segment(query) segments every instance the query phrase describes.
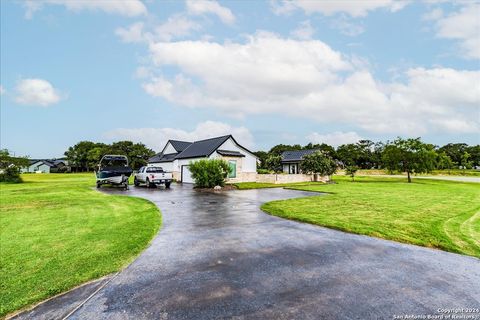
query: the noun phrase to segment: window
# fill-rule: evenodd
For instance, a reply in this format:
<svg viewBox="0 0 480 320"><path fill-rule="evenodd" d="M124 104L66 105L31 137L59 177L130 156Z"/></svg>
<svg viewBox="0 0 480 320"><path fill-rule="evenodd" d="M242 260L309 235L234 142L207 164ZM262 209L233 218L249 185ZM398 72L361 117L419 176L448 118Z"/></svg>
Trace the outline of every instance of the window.
<svg viewBox="0 0 480 320"><path fill-rule="evenodd" d="M162 167L148 167L146 172L149 173L160 173L164 172Z"/></svg>
<svg viewBox="0 0 480 320"><path fill-rule="evenodd" d="M236 161L234 160L230 160L229 163L229 171L228 178L236 178Z"/></svg>

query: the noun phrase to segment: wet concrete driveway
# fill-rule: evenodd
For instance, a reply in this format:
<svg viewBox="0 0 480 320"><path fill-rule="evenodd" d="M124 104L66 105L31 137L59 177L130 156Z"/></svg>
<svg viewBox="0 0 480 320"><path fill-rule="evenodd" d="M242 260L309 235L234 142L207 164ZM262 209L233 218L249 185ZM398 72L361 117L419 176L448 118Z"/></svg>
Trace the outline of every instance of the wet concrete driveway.
<svg viewBox="0 0 480 320"><path fill-rule="evenodd" d="M271 200L313 195L309 193L280 189L271 189L210 193L193 190L189 185L172 185L172 190L137 188L132 187L125 194L146 198L156 203L162 211L163 226L158 235L140 257L105 286L80 308L70 315L69 319L212 319L223 318L246 319L393 319L395 315L437 314L439 308L480 307L480 259L346 233L310 225L285 220L264 214L258 209L261 203ZM52 308L62 309L61 301L49 301ZM42 314L38 312L29 315L41 318ZM122 191L109 190L104 192L123 193Z"/></svg>

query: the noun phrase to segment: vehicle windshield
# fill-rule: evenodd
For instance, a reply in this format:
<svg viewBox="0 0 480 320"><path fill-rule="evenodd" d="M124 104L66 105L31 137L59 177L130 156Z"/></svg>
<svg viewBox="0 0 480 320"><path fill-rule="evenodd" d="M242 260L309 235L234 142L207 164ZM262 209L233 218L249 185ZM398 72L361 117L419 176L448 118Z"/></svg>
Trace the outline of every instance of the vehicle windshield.
<svg viewBox="0 0 480 320"><path fill-rule="evenodd" d="M164 172L163 169L164 168L158 167L148 167L146 172L151 173L160 173Z"/></svg>
<svg viewBox="0 0 480 320"><path fill-rule="evenodd" d="M104 159L101 164L101 167L127 167L128 165L127 161L124 159Z"/></svg>

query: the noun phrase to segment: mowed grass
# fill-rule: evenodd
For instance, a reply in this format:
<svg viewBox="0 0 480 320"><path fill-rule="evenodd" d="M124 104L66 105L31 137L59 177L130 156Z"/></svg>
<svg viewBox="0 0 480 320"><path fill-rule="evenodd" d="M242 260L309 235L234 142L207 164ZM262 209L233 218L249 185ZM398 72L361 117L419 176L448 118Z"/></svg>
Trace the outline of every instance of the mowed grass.
<svg viewBox="0 0 480 320"><path fill-rule="evenodd" d="M270 188L289 187L297 186L314 185L324 185L324 183L320 182L307 182L291 183L275 184L271 183L249 182L244 182L240 183L235 183L233 184L236 188L241 190L256 189Z"/></svg>
<svg viewBox="0 0 480 320"><path fill-rule="evenodd" d="M269 202L263 205L262 209L270 214L289 219L310 223L350 232L440 249L447 251L480 257L480 184L434 180L416 179L410 184L404 179L372 177L358 177L354 183L347 177L335 176L336 184L322 184L298 186L291 188L310 191L325 192L329 194L310 197Z"/></svg>
<svg viewBox="0 0 480 320"><path fill-rule="evenodd" d="M0 184L0 259L0 316L67 290L81 283L115 272L129 263L142 251L157 232L161 223L160 213L155 205L143 199L102 194L94 190L95 182L93 174L37 174L23 175L24 184Z"/></svg>

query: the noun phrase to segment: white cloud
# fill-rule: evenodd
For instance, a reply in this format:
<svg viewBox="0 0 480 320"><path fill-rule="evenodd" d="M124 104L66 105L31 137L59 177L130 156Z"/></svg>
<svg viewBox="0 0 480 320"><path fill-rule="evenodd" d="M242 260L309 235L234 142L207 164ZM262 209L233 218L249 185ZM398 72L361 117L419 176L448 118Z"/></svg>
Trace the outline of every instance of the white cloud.
<svg viewBox="0 0 480 320"><path fill-rule="evenodd" d="M213 14L217 16L223 23L231 25L231 24L235 23L235 17L230 9L222 6L216 1L204 0L187 0L186 3L188 12L193 15Z"/></svg>
<svg viewBox="0 0 480 320"><path fill-rule="evenodd" d="M2 85L0 85L0 95L6 94L5 93L6 91Z"/></svg>
<svg viewBox="0 0 480 320"><path fill-rule="evenodd" d="M409 3L409 1L401 0L365 0L361 1L355 0L323 0L319 1L309 0L284 0L280 1L272 1L272 10L277 14L288 14L298 9L302 10L307 14L320 13L324 15L329 16L339 13L344 13L349 15L352 17L363 17L367 15L369 11L373 11L379 9L386 9L392 12L400 10Z"/></svg>
<svg viewBox="0 0 480 320"><path fill-rule="evenodd" d="M189 35L194 31L201 29L201 25L185 16L181 14L177 14L170 17L164 22L155 26L150 26L149 30L146 30L147 28L143 22L134 23L125 28L120 27L115 30L115 34L124 42L129 43L136 43L143 42L148 43L156 41L171 41L171 40L185 37Z"/></svg>
<svg viewBox="0 0 480 320"><path fill-rule="evenodd" d="M356 133L352 131L346 132L336 131L332 133L322 134L315 132L310 134L306 137L308 141L314 143L314 144L319 143L317 144L325 143L336 147L343 144L356 143L363 138Z"/></svg>
<svg viewBox="0 0 480 320"><path fill-rule="evenodd" d="M147 13L147 9L141 0L28 0L23 3L26 10L25 14L25 18L30 19L32 18L34 13L46 5L62 5L71 11L77 12L85 10L92 11L102 11L111 14L116 14L130 17L143 15Z"/></svg>
<svg viewBox="0 0 480 320"><path fill-rule="evenodd" d="M366 30L365 29L362 24L358 23L353 23L348 20L344 15L341 15L341 16L335 19L334 19L330 22L330 26L335 29L339 30L342 34L344 34L348 36L356 36L364 32Z"/></svg>
<svg viewBox="0 0 480 320"><path fill-rule="evenodd" d="M126 28L118 28L115 30L115 34L120 37L123 42L128 43L142 42L145 41L145 37L143 33L144 23L142 22L138 22L133 24Z"/></svg>
<svg viewBox="0 0 480 320"><path fill-rule="evenodd" d="M127 139L132 141L145 143L149 147L158 152L163 148L166 142L170 139L188 141L193 141L231 134L233 135L238 142L248 148L254 147L254 142L253 137L249 130L243 126L237 127L233 127L230 125L222 122L208 121L197 124L195 129L189 131L173 128L136 128L132 129L120 128L107 132L104 136L108 139L117 140Z"/></svg>
<svg viewBox="0 0 480 320"><path fill-rule="evenodd" d="M452 130L451 120L464 121L466 126L456 126L464 132L468 130L475 132L479 129L478 120L472 114L480 103L479 87L480 71L466 71L443 68L426 69L418 68L409 70L402 75L403 82L382 83L376 80L368 70L368 63L358 63L357 57L349 57L331 49L327 44L317 40L300 41L282 38L271 33L261 32L249 37L245 43L220 43L201 41L155 42L149 45L152 75L144 80L143 87L150 95L163 98L175 105L196 108L207 107L235 117L253 114L275 114L312 119L320 123L341 123L355 126L369 132L401 134L423 134L447 129ZM178 72L170 76L163 72L165 66L178 68Z"/></svg>
<svg viewBox="0 0 480 320"><path fill-rule="evenodd" d="M432 10L423 15L422 16L422 20L429 21L435 21L443 17L443 10L440 8L436 8Z"/></svg>
<svg viewBox="0 0 480 320"><path fill-rule="evenodd" d="M311 39L315 31L311 24L309 20L308 20L301 22L297 28L291 32L291 35L298 39L303 40L307 40Z"/></svg>
<svg viewBox="0 0 480 320"><path fill-rule="evenodd" d="M445 17L439 17L436 25L437 29L436 35L440 38L451 39L459 41L460 48L463 56L468 59L480 59L480 3L473 3L462 7L459 11Z"/></svg>
<svg viewBox="0 0 480 320"><path fill-rule="evenodd" d="M24 79L19 81L15 89L15 102L19 104L37 106L46 106L54 104L59 102L62 98L60 92L52 86L52 84L46 80L40 79L30 78L32 79Z"/></svg>

